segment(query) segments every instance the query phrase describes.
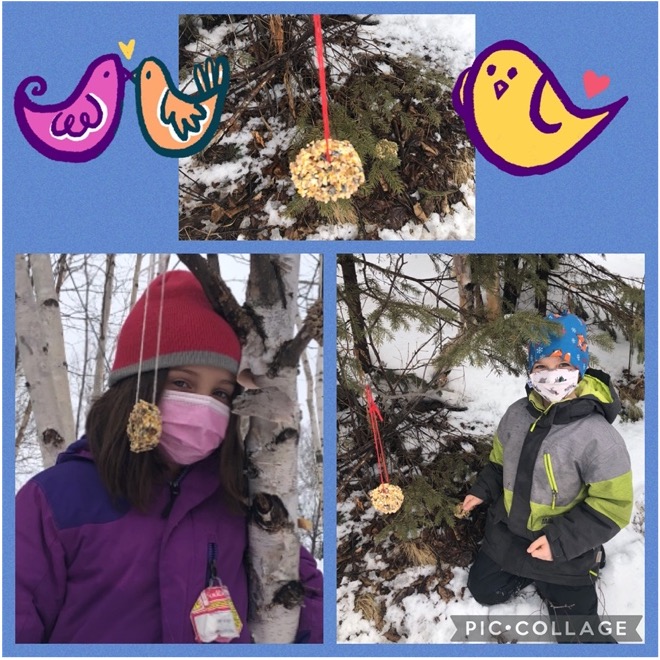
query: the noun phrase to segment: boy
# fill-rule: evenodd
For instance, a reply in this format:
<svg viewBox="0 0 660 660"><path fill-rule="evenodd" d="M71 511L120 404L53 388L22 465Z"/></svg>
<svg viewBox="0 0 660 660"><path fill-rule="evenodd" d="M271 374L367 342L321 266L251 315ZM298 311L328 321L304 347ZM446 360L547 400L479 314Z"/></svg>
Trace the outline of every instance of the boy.
<svg viewBox="0 0 660 660"><path fill-rule="evenodd" d="M622 406L607 374L588 368L589 358L585 324L573 314L547 315L561 326L561 334L547 343L529 344L527 397L517 401L508 408L498 427L487 467L483 469L463 503L463 510L469 511L481 503L490 503L484 541L469 575L468 587L476 600L483 605L502 604L531 582L548 605L551 618L566 615L583 617L571 620L574 627L591 617L597 622L597 599L595 581L605 561L602 545L629 523L633 503L632 480L629 456L623 439L611 425ZM577 638L559 634L558 641L601 642L615 643L611 637L585 635Z"/></svg>

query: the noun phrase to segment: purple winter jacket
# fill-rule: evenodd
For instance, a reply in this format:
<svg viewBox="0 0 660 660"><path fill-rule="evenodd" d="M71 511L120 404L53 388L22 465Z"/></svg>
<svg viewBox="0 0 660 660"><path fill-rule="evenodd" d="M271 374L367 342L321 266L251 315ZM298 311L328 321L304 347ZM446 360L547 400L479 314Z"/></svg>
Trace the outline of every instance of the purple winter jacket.
<svg viewBox="0 0 660 660"><path fill-rule="evenodd" d="M180 482L180 491L166 517L162 515L170 503L170 488L164 484L147 513L140 513L125 503L113 506L83 438L58 457L57 465L34 476L16 496L16 643L194 643L194 635L189 616L196 599L207 584L211 563L215 555L218 578L227 586L244 626L236 643L251 643L247 620L248 588L244 558L247 547L246 517L229 512L223 502L218 477L217 455L193 465ZM322 577L311 554L301 548L300 575L306 594L300 617L297 642L322 643Z"/></svg>

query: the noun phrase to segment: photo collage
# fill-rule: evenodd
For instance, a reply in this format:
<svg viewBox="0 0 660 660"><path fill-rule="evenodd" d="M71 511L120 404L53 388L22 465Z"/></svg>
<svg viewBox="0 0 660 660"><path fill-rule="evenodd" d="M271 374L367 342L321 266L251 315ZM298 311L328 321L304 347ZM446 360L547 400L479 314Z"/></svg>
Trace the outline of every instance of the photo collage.
<svg viewBox="0 0 660 660"><path fill-rule="evenodd" d="M658 449L658 5L653 2L263 2L3 2L3 421L15 444L3 447L2 655L9 657L402 657L657 656L658 650Z"/></svg>

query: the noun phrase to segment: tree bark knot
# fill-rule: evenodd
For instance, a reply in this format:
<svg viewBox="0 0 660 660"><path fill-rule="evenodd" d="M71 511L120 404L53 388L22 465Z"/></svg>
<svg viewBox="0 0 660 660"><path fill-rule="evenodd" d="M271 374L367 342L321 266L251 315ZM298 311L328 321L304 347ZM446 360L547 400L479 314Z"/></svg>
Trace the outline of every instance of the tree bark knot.
<svg viewBox="0 0 660 660"><path fill-rule="evenodd" d="M277 445L284 443L292 439L297 445L299 437L298 429L293 428L284 428L275 438L274 443Z"/></svg>
<svg viewBox="0 0 660 660"><path fill-rule="evenodd" d="M278 350L268 370L268 376L272 378L276 376L282 368L292 368L297 366L303 352L312 340L316 340L319 345L322 345L323 327L323 306L322 299L317 299L310 308L304 321L298 333L293 339L285 341Z"/></svg>
<svg viewBox="0 0 660 660"><path fill-rule="evenodd" d="M287 609L293 609L302 605L304 598L304 588L301 582L297 580L293 580L286 583L277 590L273 597L273 604L278 604L283 606Z"/></svg>
<svg viewBox="0 0 660 660"><path fill-rule="evenodd" d="M277 495L265 493L258 493L253 497L252 508L252 519L256 525L268 532L273 533L285 529L293 529L293 525L291 521L287 510L283 502Z"/></svg>
<svg viewBox="0 0 660 660"><path fill-rule="evenodd" d="M46 445L52 444L55 447L59 447L65 444L64 438L60 435L58 431L52 428L49 428L43 431L42 438L43 444Z"/></svg>

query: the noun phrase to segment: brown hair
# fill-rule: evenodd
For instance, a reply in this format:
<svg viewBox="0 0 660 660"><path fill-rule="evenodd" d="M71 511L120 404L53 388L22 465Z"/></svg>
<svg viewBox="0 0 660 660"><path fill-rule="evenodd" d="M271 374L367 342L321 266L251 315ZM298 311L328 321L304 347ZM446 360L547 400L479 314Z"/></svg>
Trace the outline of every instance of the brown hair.
<svg viewBox="0 0 660 660"><path fill-rule="evenodd" d="M150 504L153 484L166 481L167 465L158 451L136 453L130 452L127 432L128 418L136 400L137 380L136 375L124 378L113 385L93 403L86 420L86 436L102 482L113 499L125 499L138 510L145 511ZM219 480L222 485L227 503L234 512L245 513L246 489L244 470L244 452L238 433L238 419L232 414L224 440L219 450L220 461ZM154 371L141 373L139 398L151 402L154 389ZM164 389L168 373L167 369L159 371L155 387L157 402Z"/></svg>

